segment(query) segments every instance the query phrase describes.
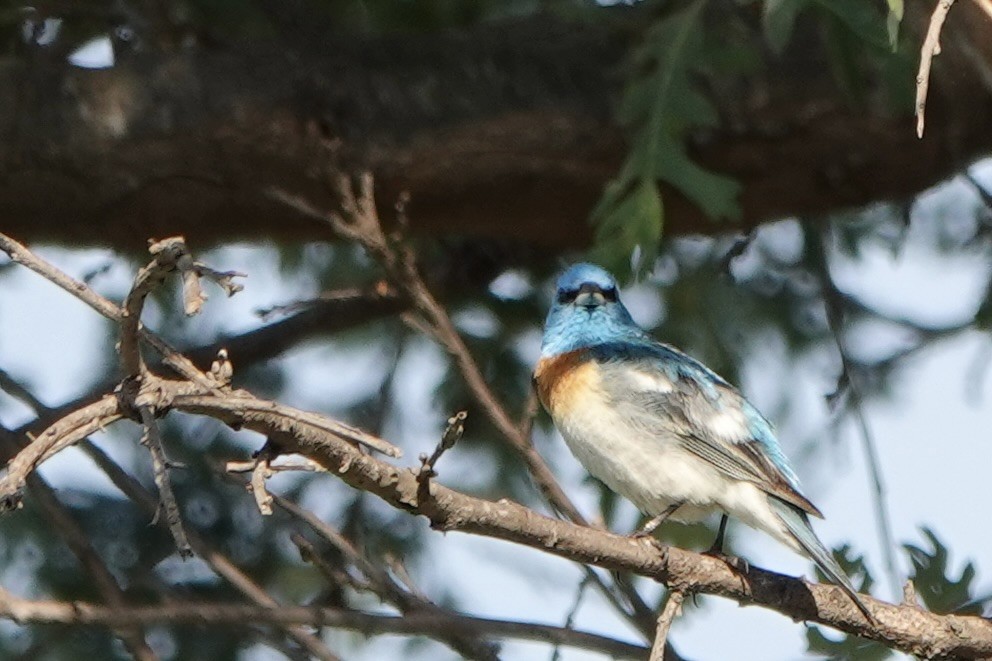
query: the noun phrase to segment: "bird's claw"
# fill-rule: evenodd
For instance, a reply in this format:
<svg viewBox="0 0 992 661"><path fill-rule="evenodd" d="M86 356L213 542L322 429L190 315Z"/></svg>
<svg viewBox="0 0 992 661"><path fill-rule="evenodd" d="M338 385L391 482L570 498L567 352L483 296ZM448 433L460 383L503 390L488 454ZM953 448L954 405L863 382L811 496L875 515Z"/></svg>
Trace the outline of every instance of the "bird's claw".
<svg viewBox="0 0 992 661"><path fill-rule="evenodd" d="M723 553L722 549L714 547L703 552L703 554L717 559L722 561L736 573L743 575L748 573L750 569L749 561L739 556L734 556Z"/></svg>

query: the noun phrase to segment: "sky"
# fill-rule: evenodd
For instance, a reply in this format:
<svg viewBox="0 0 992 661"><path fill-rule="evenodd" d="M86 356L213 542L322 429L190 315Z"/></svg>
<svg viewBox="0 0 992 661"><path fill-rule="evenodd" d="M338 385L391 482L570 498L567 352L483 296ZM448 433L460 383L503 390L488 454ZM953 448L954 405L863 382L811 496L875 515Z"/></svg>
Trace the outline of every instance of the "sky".
<svg viewBox="0 0 992 661"><path fill-rule="evenodd" d="M971 331L934 344L906 361L890 398L866 403L864 410L880 460L887 507L896 543L922 543L919 526L931 526L952 551L951 562L958 572L968 559L976 563L981 594L992 590L992 531L974 506L985 501L991 424L992 369L980 369L992 345L987 334ZM859 427L849 419L835 420L823 398L835 385L822 367L830 355L814 353L787 365L783 346L772 339L755 347L739 386L766 413L777 410L782 382L788 383L796 412L787 420L775 420L787 455L799 450L800 438L817 437L813 456L795 460L807 493L827 517L813 525L828 547L848 541L865 554L876 578L875 595L886 600L896 597L886 579ZM919 198L904 246L896 252L883 242L871 243L857 260L836 255L830 265L839 287L881 309L938 327L970 318L981 298L989 271L988 249L942 255L932 247L935 228L967 230L974 217L975 194L958 178ZM104 327L94 312L24 268L9 267L0 273L0 368L23 380L53 406L81 394L95 368L91 359L104 348ZM562 624L575 601L582 574L575 565L531 549L459 533L437 534L430 538L432 565L418 568L415 578L428 594L439 584L464 583L462 607L471 614ZM688 659L800 659L804 649L803 626L772 612L704 595L673 627L671 639ZM361 396L361 379L383 359L376 352L346 353L326 345L309 345L283 359L294 376L280 400L319 410L333 400L341 407ZM420 340L400 366L396 388L403 392L400 420L384 435L408 450L400 463L414 463L419 452L432 448L446 414L436 410L432 386L442 377L439 349ZM303 297L316 283L296 282L288 289L274 256L266 250L237 246L213 251L205 260L215 268L249 271L245 292L230 300L217 291L207 305L222 309L221 331L234 332L258 326L255 309L284 301L287 289ZM100 288L122 294L132 272L105 250L72 251L42 247L37 251L77 278L110 262L111 269L94 280ZM753 564L787 574L811 576L810 564L762 534L731 523L740 553ZM597 496L558 436L537 443L569 493L586 512L594 512ZM639 643L638 637L592 590L585 594L574 620L577 627ZM47 463L42 473L57 486L112 487L71 450ZM648 323L666 312L645 283L623 294L637 320ZM887 328L863 328L850 335L851 351L878 352L901 340ZM789 250L796 238L795 220L763 227L756 240L771 250ZM391 658L405 650L400 639L384 636L346 656L359 659ZM505 659L550 659L549 647L542 644L506 643ZM28 419L28 412L0 392L0 422L10 428ZM439 464L440 475L471 475L472 464L455 449ZM972 168L974 176L992 188L992 162ZM320 491L308 502L320 515L333 516ZM421 658L448 658L448 649L429 645ZM598 656L563 648L562 660L594 659ZM278 654L257 648L248 657L277 660ZM637 514L628 506L621 519L632 529ZM659 588L645 581L640 585L647 596L657 597ZM905 553L898 552L900 579L909 567ZM217 317L188 323L212 329ZM537 345L524 345L521 350L536 360ZM334 633L331 640L356 642L354 636ZM459 320L464 328L480 323L469 316ZM258 439L245 435L246 453Z"/></svg>

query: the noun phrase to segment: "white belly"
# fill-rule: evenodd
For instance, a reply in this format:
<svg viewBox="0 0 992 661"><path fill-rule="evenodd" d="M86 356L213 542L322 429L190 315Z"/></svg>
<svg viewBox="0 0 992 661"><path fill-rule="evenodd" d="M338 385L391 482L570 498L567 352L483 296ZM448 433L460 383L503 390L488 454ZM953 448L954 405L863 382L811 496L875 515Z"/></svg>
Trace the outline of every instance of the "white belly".
<svg viewBox="0 0 992 661"><path fill-rule="evenodd" d="M726 513L753 527L763 530L798 551L796 545L768 504L768 495L752 483L729 479L717 469L679 447L676 440L634 429L612 410L593 400L584 402L585 406L572 406L566 415L552 417L571 451L588 471L614 491L631 501L645 514L656 516L673 503L684 503L672 516L673 521L696 522L715 512Z"/></svg>
<svg viewBox="0 0 992 661"><path fill-rule="evenodd" d="M683 506L673 515L673 519L689 522L698 521L717 509L721 489L726 482L717 471L678 447L675 442L634 432L611 410L592 401L585 406L573 406L566 416L554 416L556 424L571 451L587 470L613 490L631 501L643 512L652 516L659 514L673 503L682 502Z"/></svg>

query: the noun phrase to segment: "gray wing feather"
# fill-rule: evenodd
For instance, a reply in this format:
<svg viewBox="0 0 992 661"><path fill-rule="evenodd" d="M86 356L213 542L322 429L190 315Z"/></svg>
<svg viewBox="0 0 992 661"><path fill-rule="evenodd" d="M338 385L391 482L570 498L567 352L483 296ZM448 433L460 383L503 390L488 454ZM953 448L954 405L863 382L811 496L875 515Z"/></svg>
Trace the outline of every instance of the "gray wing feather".
<svg viewBox="0 0 992 661"><path fill-rule="evenodd" d="M815 516L822 516L817 508L799 491L797 479L778 448L768 424L734 388L701 365L683 354L677 354L678 363L672 364L659 363L662 357L650 355L633 362L628 355L624 361L601 360L602 384L613 404L633 426L649 433L680 444L682 448L710 464L732 479L749 482Z"/></svg>

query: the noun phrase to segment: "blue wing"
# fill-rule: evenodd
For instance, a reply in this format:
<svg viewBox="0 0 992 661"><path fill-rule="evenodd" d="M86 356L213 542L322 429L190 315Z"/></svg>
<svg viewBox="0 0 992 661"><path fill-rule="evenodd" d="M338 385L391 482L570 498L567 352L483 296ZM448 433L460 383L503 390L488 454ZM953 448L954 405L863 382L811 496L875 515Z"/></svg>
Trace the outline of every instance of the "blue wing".
<svg viewBox="0 0 992 661"><path fill-rule="evenodd" d="M769 423L734 387L697 361L671 347L653 342L600 344L589 351L599 364L602 385L612 404L633 424L650 433L664 432L668 438L676 439L684 449L712 465L732 479L751 482L770 494L808 513L822 518L822 514L800 491L798 479L780 448Z"/></svg>

